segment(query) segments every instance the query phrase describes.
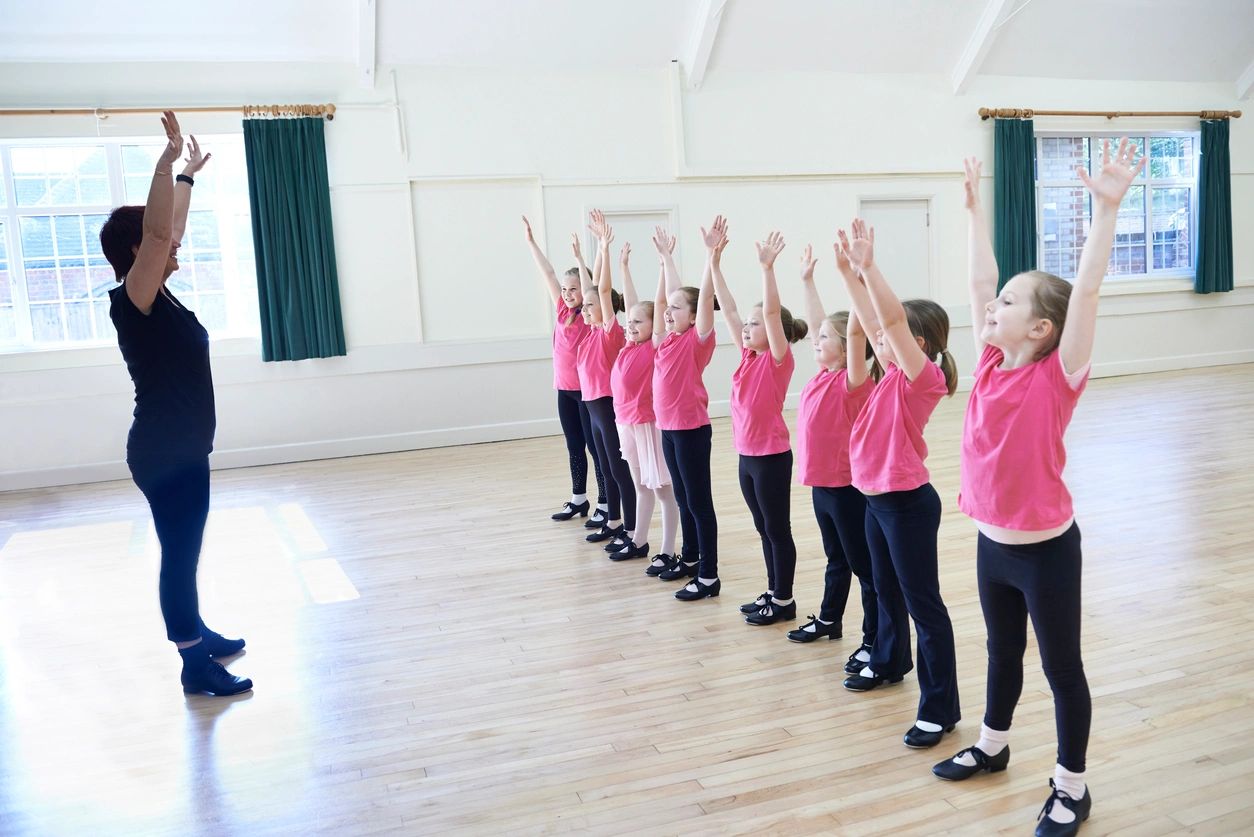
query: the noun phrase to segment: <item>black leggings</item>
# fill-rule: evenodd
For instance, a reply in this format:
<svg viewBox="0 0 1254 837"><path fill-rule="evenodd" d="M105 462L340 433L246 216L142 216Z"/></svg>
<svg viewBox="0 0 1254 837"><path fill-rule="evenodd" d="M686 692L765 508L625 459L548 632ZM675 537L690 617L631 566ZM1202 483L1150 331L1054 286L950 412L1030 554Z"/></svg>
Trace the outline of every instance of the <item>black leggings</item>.
<svg viewBox="0 0 1254 837"><path fill-rule="evenodd" d="M781 453L761 456L739 455L739 478L741 490L760 538L767 571L768 587L779 600L792 599L796 560L796 549L790 527L790 504L793 455L790 450Z"/></svg>
<svg viewBox="0 0 1254 837"><path fill-rule="evenodd" d="M671 477L680 514L683 542L681 560L689 564L699 559L698 577L716 579L718 570L717 542L718 530L712 495L710 465L712 442L712 427L708 424L694 429L662 431L663 452Z"/></svg>
<svg viewBox="0 0 1254 837"><path fill-rule="evenodd" d="M598 488L598 504L604 504L606 500L602 470L593 445L590 420L579 390L557 390L558 416L567 446L573 494L582 495L587 493L587 459L585 448L593 454L593 462Z"/></svg>
<svg viewBox="0 0 1254 837"><path fill-rule="evenodd" d="M158 457L128 457L127 462L135 482L149 503L161 551L159 583L159 599L168 639L174 642L187 642L201 638L201 633L196 576L199 556L209 509L210 490L208 457L171 461Z"/></svg>
<svg viewBox="0 0 1254 837"><path fill-rule="evenodd" d="M946 726L961 720L952 625L940 593L938 575L937 536L941 511L940 498L929 482L915 489L867 496L866 530L879 606L878 633L869 665L877 674L893 677L902 676L912 669L909 618L913 618L918 635L919 720Z"/></svg>
<svg viewBox="0 0 1254 837"><path fill-rule="evenodd" d="M1045 675L1053 692L1058 743L1058 763L1071 772L1084 773L1091 718L1091 698L1081 659L1081 533L1075 523L1065 533L1048 541L1026 545L1001 544L979 534L977 550L977 571L980 599L988 634L988 669L985 724L994 730L1008 730L1022 690L1027 618L1031 616Z"/></svg>
<svg viewBox="0 0 1254 837"><path fill-rule="evenodd" d="M621 508L624 527L628 531L634 531L636 522L636 505L635 484L628 465L622 457L620 441L618 436L612 396L605 396L585 403L591 420L591 435L605 480L606 500L609 510L609 520L617 519Z"/></svg>
<svg viewBox="0 0 1254 837"><path fill-rule="evenodd" d="M873 648L876 639L878 619L878 602L873 579L871 560L867 544L865 526L867 502L865 496L853 486L821 487L812 488L812 500L827 560L823 598L818 616L823 621L839 625L842 621L851 585L851 573L859 579L863 612L862 629L862 644Z"/></svg>

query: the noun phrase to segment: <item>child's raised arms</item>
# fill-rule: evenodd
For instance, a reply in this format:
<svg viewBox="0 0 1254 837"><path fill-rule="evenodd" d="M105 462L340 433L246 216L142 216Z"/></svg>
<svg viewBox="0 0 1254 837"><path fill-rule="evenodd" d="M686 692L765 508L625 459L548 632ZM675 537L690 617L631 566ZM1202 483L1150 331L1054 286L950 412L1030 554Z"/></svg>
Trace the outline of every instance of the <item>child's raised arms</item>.
<svg viewBox="0 0 1254 837"><path fill-rule="evenodd" d="M526 217L522 216L525 232L525 239L540 274L550 295L553 305L556 307L561 297L561 287L551 263L535 241L530 223Z"/></svg>
<svg viewBox="0 0 1254 837"><path fill-rule="evenodd" d="M1077 174L1092 196L1093 208L1092 222L1081 256L1069 301L1065 323L1058 346L1065 372L1074 373L1088 363L1091 357L1096 325L1100 287L1107 270L1114 238L1119 205L1134 179L1140 174L1146 163L1146 156L1137 157L1136 147L1125 138L1120 141L1116 155L1112 161L1109 140L1103 140L1103 161L1101 171L1092 178L1081 167L1077 167Z"/></svg>
<svg viewBox="0 0 1254 837"><path fill-rule="evenodd" d="M782 362L789 350L789 342L783 327L777 281L774 271L774 261L786 246L781 232L772 231L764 242L755 242L763 275L763 293L762 314L771 354L777 364Z"/></svg>
<svg viewBox="0 0 1254 837"><path fill-rule="evenodd" d="M982 325L986 318L987 305L997 297L999 270L979 195L979 189L982 164L975 157L964 159L964 204L968 213L968 241L969 287L973 337L977 354L983 351L983 342L981 338Z"/></svg>
<svg viewBox="0 0 1254 837"><path fill-rule="evenodd" d="M851 264L858 270L864 281L878 327L892 350L898 365L909 380L913 382L931 360L923 350L910 329L904 307L885 279L874 260L874 231L858 218L853 223L853 235L848 252Z"/></svg>
<svg viewBox="0 0 1254 837"><path fill-rule="evenodd" d="M739 314L734 298L726 284L721 268L721 255L728 242L726 221L721 215L716 217L709 230L701 228L703 242L707 250L708 268L712 273L713 286L720 310L738 349L743 349L743 322Z"/></svg>

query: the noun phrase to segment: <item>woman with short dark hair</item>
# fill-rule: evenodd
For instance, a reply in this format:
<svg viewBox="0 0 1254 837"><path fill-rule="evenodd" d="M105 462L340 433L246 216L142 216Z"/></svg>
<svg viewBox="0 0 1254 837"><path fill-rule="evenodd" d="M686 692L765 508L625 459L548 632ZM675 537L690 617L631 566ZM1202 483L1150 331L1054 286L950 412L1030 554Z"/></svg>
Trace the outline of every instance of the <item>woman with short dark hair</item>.
<svg viewBox="0 0 1254 837"><path fill-rule="evenodd" d="M194 137L190 139L188 159L176 186L171 166L180 158L184 143L175 114L167 110L161 120L169 142L158 159L146 205L115 208L100 231L101 249L115 271L120 286L110 291L110 316L117 330L119 346L136 390L134 420L127 441L127 463L134 480L148 501L161 548L159 598L168 638L176 644L183 662L181 680L185 692L228 697L252 689L251 680L230 674L216 659L240 653L245 641L227 639L207 628L199 616L196 571L209 505L209 462L216 422L207 332L194 315L176 299L164 283L178 267L177 253L186 223L194 174L207 162Z"/></svg>

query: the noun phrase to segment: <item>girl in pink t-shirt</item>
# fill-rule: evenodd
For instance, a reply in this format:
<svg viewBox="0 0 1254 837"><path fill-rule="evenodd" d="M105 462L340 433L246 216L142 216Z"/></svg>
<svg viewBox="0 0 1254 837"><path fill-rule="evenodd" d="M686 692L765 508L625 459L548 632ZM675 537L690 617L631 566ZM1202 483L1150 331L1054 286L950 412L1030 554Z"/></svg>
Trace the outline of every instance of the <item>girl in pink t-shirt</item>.
<svg viewBox="0 0 1254 837"><path fill-rule="evenodd" d="M657 343L662 337L654 334L654 301L638 301L629 269L630 245L624 244L620 255L627 311L626 342L615 359L610 378L621 456L629 468L636 494L636 527L629 537L615 538L606 548L612 560L619 561L648 556L648 538L655 501L661 508L663 536L662 551L652 559L650 568L656 576L673 558L679 515L671 484L671 478L662 453L662 438L654 420L652 382ZM601 289L608 288L612 279L607 268L602 274ZM594 226L607 226L600 211L593 213ZM659 275L659 284L664 283L664 276Z"/></svg>
<svg viewBox="0 0 1254 837"><path fill-rule="evenodd" d="M655 304L655 333L665 331L665 337L657 346L653 382L653 404L657 425L662 430L663 452L671 476L679 510L683 545L678 557L656 576L664 581L690 577L695 579L675 593L677 600L690 601L719 595L722 586L717 574L717 521L713 503L710 470L712 432L708 412L708 396L701 375L711 359L715 346L713 313L716 306L708 251L701 289L680 285L672 254L674 238L660 226L652 240L664 265L665 289L660 286Z"/></svg>
<svg viewBox="0 0 1254 837"><path fill-rule="evenodd" d="M593 444L590 418L581 396L576 363L577 348L589 334L589 329L580 313L584 303L578 266L568 270L559 281L552 265L535 241L530 224L524 215L523 219L526 242L555 307L555 323L553 335L554 388L557 392L559 420L567 446L573 495L551 518L555 520L569 520L577 516L588 517L590 504L587 495L587 457L585 451L592 453L598 489L598 508L589 522L597 529L605 522L606 500L603 477Z"/></svg>
<svg viewBox="0 0 1254 837"><path fill-rule="evenodd" d="M586 537L587 542L598 543L619 537L621 542L631 541L635 527L635 485L626 462L622 459L610 382L611 370L614 360L625 343L625 334L615 315L623 310L623 296L612 290L606 276L609 270L609 244L611 232L608 226L603 223L593 229L599 238L596 264L596 284L585 282L582 289L584 297L583 316L590 329L589 336L580 344L576 358L582 398L590 416L594 446L605 478L608 510L606 523ZM574 254L581 268L585 269L578 234L572 236Z"/></svg>
<svg viewBox="0 0 1254 837"><path fill-rule="evenodd" d="M939 401L957 387L957 370L947 347L949 325L946 310L931 300L898 300L874 261L874 233L855 219L852 242L840 231L841 244L858 275L846 279L857 321L865 333L874 335L873 346L877 360L886 371L851 430L850 458L852 483L867 496L866 530L879 606L878 632L868 665L843 683L851 691L867 691L886 683L899 682L912 668L909 620L913 619L918 636L920 698L916 723L904 735L904 743L913 749L935 746L960 718L953 629L939 589L937 543L941 505L925 464L927 449L922 432Z"/></svg>
<svg viewBox="0 0 1254 837"><path fill-rule="evenodd" d="M719 305L742 359L732 378L731 405L734 444L739 455L739 482L760 539L767 573L767 590L753 601L739 607L749 625L767 625L797 616L792 590L796 564L796 548L791 532L790 505L793 459L788 430L781 413L796 363L789 345L805 336L808 327L780 304L773 263L786 244L781 234L775 231L756 246L763 275L763 300L743 322L721 271L720 256L727 243L726 222L715 224L706 241L713 244L712 271Z"/></svg>
<svg viewBox="0 0 1254 837"><path fill-rule="evenodd" d="M966 195L972 252L970 286L975 339L980 358L965 419L961 453L960 509L974 519L978 530L977 573L989 653L985 715L978 743L932 768L939 777L959 781L980 772L1004 770L1009 761L1008 732L1022 688L1027 622L1031 617L1045 672L1054 697L1058 752L1051 794L1038 818L1037 835L1073 835L1092 809L1085 777L1092 702L1081 660L1081 537L1062 475L1065 460L1063 435L1087 380L1095 331L1100 287L1108 266L1120 202L1146 162L1125 139L1111 160L1109 141L1104 142L1101 168L1091 175L1085 166L1076 171L1091 196L1092 220L1073 283L1038 270L1015 274L998 290L999 271L979 199L980 163L966 160Z"/></svg>
<svg viewBox="0 0 1254 837"><path fill-rule="evenodd" d="M878 605L866 535L866 498L853 485L848 451L852 426L874 389L875 381L867 369L871 351L861 328L846 310L827 316L813 278L815 263L808 245L801 260L801 277L807 304L807 318L813 337L814 353L819 369L800 394L796 441L798 481L812 487L812 500L827 560L823 598L817 615L811 615L809 622L788 633L788 640L806 644L822 637L838 640L842 635L842 621L853 575L858 576L863 611L861 644L844 665L846 673L857 674L869 661L877 632ZM853 268L839 244L834 249L839 271L854 281Z"/></svg>

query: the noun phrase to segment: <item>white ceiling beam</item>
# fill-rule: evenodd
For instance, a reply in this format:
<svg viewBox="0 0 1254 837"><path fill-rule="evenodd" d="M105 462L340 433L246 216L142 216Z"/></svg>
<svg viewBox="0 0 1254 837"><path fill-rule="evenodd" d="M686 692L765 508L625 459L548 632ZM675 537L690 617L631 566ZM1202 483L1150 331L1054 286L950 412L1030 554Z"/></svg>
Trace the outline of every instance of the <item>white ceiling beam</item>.
<svg viewBox="0 0 1254 837"><path fill-rule="evenodd" d="M978 73L996 38L1000 26L1013 0L988 0L971 36L956 64L951 77L954 94L964 93L970 83Z"/></svg>
<svg viewBox="0 0 1254 837"><path fill-rule="evenodd" d="M358 43L358 76L360 88L374 89L376 80L376 42L377 20L377 0L358 0L358 10L359 34Z"/></svg>
<svg viewBox="0 0 1254 837"><path fill-rule="evenodd" d="M704 0L695 30L690 41L688 53L684 62L690 87L697 88L702 84L710 59L723 13L729 0Z"/></svg>
<svg viewBox="0 0 1254 837"><path fill-rule="evenodd" d="M1242 100L1248 97L1254 88L1254 60L1250 63L1241 74L1236 83L1236 99Z"/></svg>

